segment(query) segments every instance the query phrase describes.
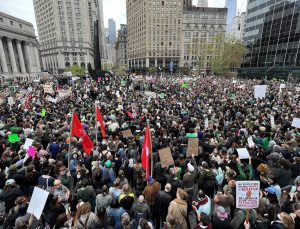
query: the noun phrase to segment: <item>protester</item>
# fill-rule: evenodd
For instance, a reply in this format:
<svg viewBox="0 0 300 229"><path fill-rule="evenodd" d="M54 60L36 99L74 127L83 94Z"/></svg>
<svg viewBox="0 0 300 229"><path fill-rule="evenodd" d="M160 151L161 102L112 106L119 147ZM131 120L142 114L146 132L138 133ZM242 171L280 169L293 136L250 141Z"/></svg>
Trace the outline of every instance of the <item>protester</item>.
<svg viewBox="0 0 300 229"><path fill-rule="evenodd" d="M300 148L300 128L293 118L300 118L300 100L299 85L294 82L284 82L285 88L279 91L281 81L267 81L267 90L265 98L254 98L254 87L263 83L259 80L237 79L235 83L230 79L215 77L187 77L180 75L154 77L130 74L125 76L101 76L97 82L88 76L60 85L55 76L45 77L38 82L1 81L0 97L0 205L4 207L0 214L0 223L14 227L33 227L38 224L40 228L47 226L58 228L93 228L104 227L127 228L217 228L299 228L300 179L299 174ZM237 181L260 181L259 207L251 210L247 221L247 210L236 208ZM50 193L40 220L25 213L36 186ZM190 138L198 139L198 149L194 155L189 154ZM170 148L171 155L160 155L159 150ZM248 150L249 156L240 155L240 148ZM33 139L29 150L24 142ZM94 112L96 103L101 117ZM9 89L13 85L19 89L13 92ZM78 126L74 121L74 114L78 117Z"/></svg>

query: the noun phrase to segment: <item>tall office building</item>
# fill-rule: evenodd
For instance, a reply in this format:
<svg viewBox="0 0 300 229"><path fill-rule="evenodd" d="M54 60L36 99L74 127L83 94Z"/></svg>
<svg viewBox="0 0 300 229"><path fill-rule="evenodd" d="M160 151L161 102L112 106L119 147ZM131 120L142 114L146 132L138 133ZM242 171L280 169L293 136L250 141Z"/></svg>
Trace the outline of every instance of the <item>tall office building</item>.
<svg viewBox="0 0 300 229"><path fill-rule="evenodd" d="M123 24L121 24L120 28L118 31L118 35L116 43L116 48L115 46L116 52L116 66L119 67L123 67L127 69L127 63L128 65L127 58L127 34L128 32L127 25Z"/></svg>
<svg viewBox="0 0 300 229"><path fill-rule="evenodd" d="M109 38L109 42L110 44L114 44L116 41L116 23L113 19L109 18L111 19L108 19L108 24Z"/></svg>
<svg viewBox="0 0 300 229"><path fill-rule="evenodd" d="M62 73L66 67L77 64L87 69L89 62L93 67L94 57L94 51L93 47L94 41L94 22L96 18L95 0L51 0L47 1L43 0L33 0L38 33L39 37L43 68L52 73Z"/></svg>
<svg viewBox="0 0 300 229"><path fill-rule="evenodd" d="M226 33L229 33L230 31L231 26L233 18L236 16L237 10L237 0L226 0L225 7L228 8L227 18L227 22ZM253 0L255 1L257 0Z"/></svg>
<svg viewBox="0 0 300 229"><path fill-rule="evenodd" d="M300 4L299 0L276 0L276 4L274 0L261 1L257 0L248 3L244 39L248 49L248 54L245 59L240 74L246 76L250 71L252 75L262 76L267 75L287 77L288 74L295 72L300 73L300 22Z"/></svg>
<svg viewBox="0 0 300 229"><path fill-rule="evenodd" d="M38 48L39 45L36 38L33 26L32 24L28 22L0 12L0 74L5 76L5 78L12 77L28 77L30 73L31 78L41 72L40 59Z"/></svg>
<svg viewBox="0 0 300 229"><path fill-rule="evenodd" d="M228 37L233 39L236 40L243 41L244 29L245 25L246 13L244 12L239 15L235 16L232 21L230 31L228 35Z"/></svg>
<svg viewBox="0 0 300 229"><path fill-rule="evenodd" d="M208 0L198 0L197 7L208 7Z"/></svg>
<svg viewBox="0 0 300 229"><path fill-rule="evenodd" d="M101 58L104 59L105 57L106 50L105 33L104 22L103 5L103 0L95 0L96 9L97 13L98 26L99 38L99 46Z"/></svg>
<svg viewBox="0 0 300 229"><path fill-rule="evenodd" d="M137 0L126 0L128 32L128 39L127 46L129 66L131 68L138 67L167 67L171 62L179 64L180 59L181 31L181 26L184 6L192 5L192 0L153 1L145 0L135 1Z"/></svg>

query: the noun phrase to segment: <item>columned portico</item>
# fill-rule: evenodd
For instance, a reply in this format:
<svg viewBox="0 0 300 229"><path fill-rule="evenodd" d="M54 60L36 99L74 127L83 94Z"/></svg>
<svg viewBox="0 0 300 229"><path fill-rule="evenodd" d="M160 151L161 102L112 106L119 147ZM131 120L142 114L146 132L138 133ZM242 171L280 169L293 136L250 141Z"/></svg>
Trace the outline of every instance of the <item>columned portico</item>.
<svg viewBox="0 0 300 229"><path fill-rule="evenodd" d="M21 73L26 73L26 70L24 61L22 49L21 44L19 40L16 41L17 45L18 55L20 63L21 69Z"/></svg>
<svg viewBox="0 0 300 229"><path fill-rule="evenodd" d="M7 63L5 55L2 41L2 37L0 37L0 57L1 65L3 73L8 73L8 70Z"/></svg>
<svg viewBox="0 0 300 229"><path fill-rule="evenodd" d="M18 73L16 62L16 61L13 48L12 44L12 40L9 38L7 38L8 51L9 51L10 62L12 69L12 73Z"/></svg>

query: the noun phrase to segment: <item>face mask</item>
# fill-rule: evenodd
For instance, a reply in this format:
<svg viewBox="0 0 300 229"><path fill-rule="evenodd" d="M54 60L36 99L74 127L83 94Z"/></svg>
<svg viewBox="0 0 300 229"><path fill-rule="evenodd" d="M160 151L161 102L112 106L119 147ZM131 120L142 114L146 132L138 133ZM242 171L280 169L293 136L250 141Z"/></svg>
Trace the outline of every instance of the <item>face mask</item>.
<svg viewBox="0 0 300 229"><path fill-rule="evenodd" d="M80 179L81 177L81 175L77 175L77 179Z"/></svg>

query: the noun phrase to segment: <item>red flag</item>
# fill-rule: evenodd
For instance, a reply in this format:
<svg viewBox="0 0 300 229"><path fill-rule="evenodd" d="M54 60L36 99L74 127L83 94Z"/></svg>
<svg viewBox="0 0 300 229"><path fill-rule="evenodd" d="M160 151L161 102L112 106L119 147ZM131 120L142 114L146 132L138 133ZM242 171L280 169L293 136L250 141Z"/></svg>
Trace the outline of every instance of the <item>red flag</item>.
<svg viewBox="0 0 300 229"><path fill-rule="evenodd" d="M147 126L144 138L144 141L142 151L142 167L146 169L146 180L149 176L149 169L150 171L149 164L149 159L151 152L152 145L151 140L150 131L149 126Z"/></svg>
<svg viewBox="0 0 300 229"><path fill-rule="evenodd" d="M94 146L92 142L84 129L78 117L74 111L73 118L71 129L71 136L74 136L82 139L82 145L85 152L85 153L90 154L91 150Z"/></svg>
<svg viewBox="0 0 300 229"><path fill-rule="evenodd" d="M105 127L105 123L104 125L103 119L101 115L100 110L98 106L96 106L96 116L97 122L98 120L101 126L101 128L102 138L106 138Z"/></svg>

